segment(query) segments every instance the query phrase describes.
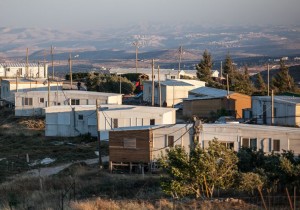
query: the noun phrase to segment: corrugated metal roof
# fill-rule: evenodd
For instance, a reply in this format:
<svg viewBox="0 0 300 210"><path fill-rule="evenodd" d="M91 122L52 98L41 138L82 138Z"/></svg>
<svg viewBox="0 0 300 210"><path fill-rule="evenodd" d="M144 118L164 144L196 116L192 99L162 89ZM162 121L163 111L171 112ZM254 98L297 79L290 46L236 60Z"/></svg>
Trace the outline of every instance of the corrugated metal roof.
<svg viewBox="0 0 300 210"><path fill-rule="evenodd" d="M26 63L0 63L0 66L8 68L11 67L26 67L27 65ZM38 66L38 63L28 63L28 68L29 67L39 67L37 66L43 67L43 63L40 63Z"/></svg>
<svg viewBox="0 0 300 210"><path fill-rule="evenodd" d="M287 103L298 104L300 103L300 97L283 96L274 96L274 101L279 101ZM253 99L257 99L265 101L271 101L271 96L254 96Z"/></svg>
<svg viewBox="0 0 300 210"><path fill-rule="evenodd" d="M28 78L24 78L20 77L22 78L18 78L18 82L21 83L31 83L29 82L36 83L45 83L48 81L44 78L34 78L30 79ZM13 83L17 82L16 81L15 77L14 79L12 78L5 78L7 79L2 79L1 82ZM51 83L55 84L53 83L57 84L56 83L60 84L64 82L60 81L57 81L59 82L54 81Z"/></svg>
<svg viewBox="0 0 300 210"><path fill-rule="evenodd" d="M160 83L161 85L170 86L193 86L195 85L191 84L181 81L175 80L168 80L164 81L161 81ZM150 84L153 82L151 81L144 81L144 83L148 83ZM156 80L155 83L154 81L155 85L158 85L158 83Z"/></svg>
<svg viewBox="0 0 300 210"><path fill-rule="evenodd" d="M161 83L162 85L171 86L195 86L193 85L182 81L174 80L165 80L167 81L162 81Z"/></svg>
<svg viewBox="0 0 300 210"><path fill-rule="evenodd" d="M300 129L298 128L289 127L277 126L259 125L251 124L247 124L239 123L237 124L203 124L203 130L205 133L205 129L208 128L231 128L244 129L258 131L266 131L264 130L271 131L279 131L293 133L299 133L300 135Z"/></svg>
<svg viewBox="0 0 300 210"><path fill-rule="evenodd" d="M189 128L194 125L192 124L165 124L161 125L154 125L138 126L124 127L118 128L114 128L114 130L110 132L116 131L120 131L137 130L150 130L163 129L167 129L171 128L180 130L180 128L184 128L185 127Z"/></svg>
<svg viewBox="0 0 300 210"><path fill-rule="evenodd" d="M184 99L182 100L187 101L202 100L216 99L220 99L226 97L224 96L220 96L222 97L216 96L217 97L213 96L204 96L202 97L192 97Z"/></svg>
<svg viewBox="0 0 300 210"><path fill-rule="evenodd" d="M250 131L271 131L269 132L275 131L279 131L291 133L299 133L300 135L300 129L291 127L275 126L262 125L246 124L239 123L237 124L216 124L212 123L212 124L203 123L203 132L205 132L207 128L208 129L212 128L216 129L217 128L229 128L242 129ZM193 125L191 124L177 124L173 125L159 125L147 126L127 127L117 128L113 130L140 130L161 129L172 127L177 128L190 127Z"/></svg>
<svg viewBox="0 0 300 210"><path fill-rule="evenodd" d="M132 113L145 113L149 114L153 113L160 114L166 113L170 111L174 111L178 109L174 108L157 107L143 106L123 105L104 104L100 106L103 110L104 108L106 113L120 111L125 112L129 115L132 115ZM45 108L45 109L47 113L64 111L69 109L70 110L74 107L76 111L84 111L88 110L95 109L95 105L83 105L75 106L71 105L73 106L53 106Z"/></svg>
<svg viewBox="0 0 300 210"><path fill-rule="evenodd" d="M120 96L123 94L111 93L102 92L88 91L71 90L67 90L61 91L63 90L59 90L57 91L50 91L53 93L65 94L66 96L73 95L82 95L99 96ZM29 92L25 92L29 95L35 95L39 94L43 95L44 94L48 94L48 91L27 91ZM21 95L24 92L20 92Z"/></svg>
<svg viewBox="0 0 300 210"><path fill-rule="evenodd" d="M123 74L130 73L136 73L136 68L113 68L109 70L111 74L112 73L119 73ZM176 75L178 74L178 70L170 69L160 69L160 74L176 74ZM152 72L152 68L138 68L137 71L138 73L151 74ZM157 69L154 69L155 74L157 74Z"/></svg>
<svg viewBox="0 0 300 210"><path fill-rule="evenodd" d="M213 88L209 87L201 87L194 89L190 91L189 92L193 94L199 95L199 96L203 95L201 96L219 97L223 97L227 96L227 91L222 89ZM234 93L230 91L229 94L230 94Z"/></svg>

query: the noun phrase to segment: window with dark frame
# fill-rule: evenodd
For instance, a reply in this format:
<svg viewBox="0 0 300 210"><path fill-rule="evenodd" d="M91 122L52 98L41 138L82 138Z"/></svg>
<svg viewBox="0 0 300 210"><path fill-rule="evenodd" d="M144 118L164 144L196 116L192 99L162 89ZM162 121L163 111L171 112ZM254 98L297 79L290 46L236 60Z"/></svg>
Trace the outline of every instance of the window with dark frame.
<svg viewBox="0 0 300 210"><path fill-rule="evenodd" d="M81 114L78 115L78 120L83 120L83 115Z"/></svg>
<svg viewBox="0 0 300 210"><path fill-rule="evenodd" d="M249 147L249 138L243 138L242 141L242 145L240 146L247 148Z"/></svg>
<svg viewBox="0 0 300 210"><path fill-rule="evenodd" d="M257 149L257 139L255 138L250 138L250 148L256 151Z"/></svg>
<svg viewBox="0 0 300 210"><path fill-rule="evenodd" d="M71 99L71 105L80 105L80 100L78 99Z"/></svg>
<svg viewBox="0 0 300 210"><path fill-rule="evenodd" d="M155 119L150 119L150 125L155 125Z"/></svg>
<svg viewBox="0 0 300 210"><path fill-rule="evenodd" d="M32 106L33 104L33 99L31 98L24 98L24 105L28 106Z"/></svg>
<svg viewBox="0 0 300 210"><path fill-rule="evenodd" d="M222 143L220 144L225 146L225 148L230 149L232 149L233 151L234 147L234 142L220 142Z"/></svg>
<svg viewBox="0 0 300 210"><path fill-rule="evenodd" d="M279 153L280 149L280 140L273 140L273 151L278 151Z"/></svg>
<svg viewBox="0 0 300 210"><path fill-rule="evenodd" d="M168 142L168 147L174 147L174 136L168 136L168 141L167 144Z"/></svg>
<svg viewBox="0 0 300 210"><path fill-rule="evenodd" d="M39 102L42 103L44 103L44 98L39 98Z"/></svg>
<svg viewBox="0 0 300 210"><path fill-rule="evenodd" d="M114 118L116 119L113 119L113 128L118 128L118 119Z"/></svg>

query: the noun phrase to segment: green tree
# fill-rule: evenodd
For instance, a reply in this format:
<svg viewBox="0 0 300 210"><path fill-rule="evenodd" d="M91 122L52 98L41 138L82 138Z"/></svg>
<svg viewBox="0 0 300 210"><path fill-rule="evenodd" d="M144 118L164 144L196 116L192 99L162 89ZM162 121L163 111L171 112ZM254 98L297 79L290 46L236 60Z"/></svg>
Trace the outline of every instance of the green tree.
<svg viewBox="0 0 300 210"><path fill-rule="evenodd" d="M121 90L123 94L131 94L134 92L135 88L134 84L131 82L126 78L117 76L96 75L93 73L91 73L87 76L86 81L86 85L89 91L107 92L114 93L120 93L120 79L121 81Z"/></svg>
<svg viewBox="0 0 300 210"><path fill-rule="evenodd" d="M220 144L215 138L209 144L209 148L203 149L198 146L191 150L190 154L187 153L184 148L177 146L168 150L166 155L162 157L160 161L169 176L162 182L162 187L164 192L175 197L183 197L187 195L193 195L197 198L201 196L213 197L214 187L226 189L232 186L233 180L237 171L237 165L238 159L233 150L225 148L225 146Z"/></svg>
<svg viewBox="0 0 300 210"><path fill-rule="evenodd" d="M257 76L255 86L257 89L261 94L262 95L266 95L267 91L267 87L260 73L261 72L257 73Z"/></svg>
<svg viewBox="0 0 300 210"><path fill-rule="evenodd" d="M262 177L259 174L251 172L246 172L248 173L242 173L240 174L240 178L238 188L241 191L247 192L252 194L252 195L254 194L254 190L258 189L262 189L263 185L264 185L264 181Z"/></svg>
<svg viewBox="0 0 300 210"><path fill-rule="evenodd" d="M89 72L86 78L86 84L87 90L95 90L97 86L97 83L101 82L100 81L98 76L97 75L96 76L94 72L90 72L90 74Z"/></svg>
<svg viewBox="0 0 300 210"><path fill-rule="evenodd" d="M280 66L279 71L273 78L272 81L272 85L276 90L276 91L280 93L287 92L294 92L296 88L295 86L294 79L290 76L288 68L285 64L285 63L281 58L280 62Z"/></svg>
<svg viewBox="0 0 300 210"><path fill-rule="evenodd" d="M210 82L212 80L211 76L211 72L213 65L211 54L206 50L205 50L202 56L202 58L199 64L196 65L197 75L197 76L201 81Z"/></svg>
<svg viewBox="0 0 300 210"><path fill-rule="evenodd" d="M228 74L229 84L230 85L230 89L234 90L235 79L236 77L236 68L234 64L232 59L231 58L230 54L228 53L226 56L224 64L223 69L224 74Z"/></svg>
<svg viewBox="0 0 300 210"><path fill-rule="evenodd" d="M300 164L299 159L296 159L293 152L289 151L284 151L284 152L280 158L280 164L279 168L281 169L281 180L284 184L292 186L296 186L299 187L300 185Z"/></svg>
<svg viewBox="0 0 300 210"><path fill-rule="evenodd" d="M175 198L187 196L186 195L192 194L191 191L193 191L190 186L191 175L189 169L189 155L185 150L183 147L176 146L167 151L167 156L162 156L162 157L159 162L163 165L162 166L166 171L169 176L170 177L165 178L161 184L162 188L165 193L170 195Z"/></svg>
<svg viewBox="0 0 300 210"><path fill-rule="evenodd" d="M224 69L224 74L228 75L228 79L229 87L230 90L235 91L236 84L237 80L242 79L237 77L239 77L239 76L235 66L231 57L228 52L228 54L226 56L223 69Z"/></svg>
<svg viewBox="0 0 300 210"><path fill-rule="evenodd" d="M250 78L248 71L248 67L246 65L244 68L244 72L242 73L236 72L235 75L235 81L234 91L238 92L243 94L250 95L253 93L253 86L251 81Z"/></svg>

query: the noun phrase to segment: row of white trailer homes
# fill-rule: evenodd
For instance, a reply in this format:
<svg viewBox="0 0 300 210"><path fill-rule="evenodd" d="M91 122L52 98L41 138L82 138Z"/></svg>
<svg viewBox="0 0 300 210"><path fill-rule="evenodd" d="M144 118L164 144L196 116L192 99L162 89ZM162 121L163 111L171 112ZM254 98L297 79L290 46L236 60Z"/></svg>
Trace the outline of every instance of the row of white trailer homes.
<svg viewBox="0 0 300 210"><path fill-rule="evenodd" d="M192 124L176 124L176 108L170 108L122 105L122 94L104 93L85 91L63 90L62 83L55 82L50 84L50 91L47 91L48 87L48 80L43 79L21 83L20 80L9 79L1 81L1 98L10 101L15 105L15 116L28 116L45 115L45 136L75 136L89 134L96 136L99 131L101 140L109 140L110 148L110 158L115 162L136 162L143 161L144 156L139 160L140 149L144 149L145 143L148 142L147 152L149 161L158 157L158 155L166 149L177 144L184 146L187 148L191 145L194 133ZM282 150L293 150L296 154L300 154L300 128L274 126L239 124L203 124L198 136L199 142L202 146L206 147L209 141L216 138L228 147L237 151L242 147L250 147L257 150L260 149L267 153L274 152L282 152ZM252 107L253 115L259 115L259 113L269 113L270 101L264 101L264 97L258 97L252 102L252 106L262 107L262 109ZM182 86L180 81L174 80L173 82L167 81L162 84L166 86L166 91L170 88L172 97L167 101L174 101L174 98L180 95L174 92L174 85ZM299 111L298 100L290 100L289 107L289 113L293 108L295 116ZM133 154L137 153L134 160L125 159L132 156L126 156L114 155L115 150L119 155L122 150ZM275 98L276 116L281 116L279 103L283 102ZM190 91L189 87L205 85L203 84L189 84L188 88L183 88L179 90L184 93ZM264 115L260 117L268 123L268 115ZM97 99L100 105L96 110L96 103ZM99 121L100 129L96 128ZM99 114L97 120L97 111Z"/></svg>
<svg viewBox="0 0 300 210"><path fill-rule="evenodd" d="M15 93L15 99L16 103L15 112L16 116L45 115L45 136L76 136L90 133L93 136L97 136L96 99L102 105L98 108L100 128L100 136L102 140L110 140L111 133L125 131L122 135L126 139L133 139L129 136L131 131L148 130L154 133L153 150L156 151L176 144L180 144L188 147L192 139L191 135L193 132L192 124L176 124L176 108L167 108L140 106L122 105L122 95L118 94L83 91L51 91L49 95L47 91L34 91ZM203 124L203 128L198 137L201 144L207 146L209 141L216 138L227 146L237 151L242 146L250 147L263 150L265 152L279 152L283 150L294 150L296 154L300 153L300 129L288 127L258 125L242 124ZM47 107L48 96L50 96L51 106ZM155 135L157 132L162 134ZM166 135L172 133L174 135Z"/></svg>
<svg viewBox="0 0 300 210"><path fill-rule="evenodd" d="M126 149L127 141L132 141L135 143L129 144L133 152L137 149L140 141L152 142L152 151L164 150L165 148L172 147L177 144L182 145L188 148L192 141L193 129L192 124L176 124L176 109L172 108L166 108L124 105L102 105L98 110L99 114L100 130L101 139L112 141L111 136L114 132L122 134L118 136L118 142L123 141L119 146ZM288 127L257 125L245 124L237 123L239 124L203 124L200 132L198 136L199 141L205 148L210 140L216 138L228 147L238 151L240 147L250 147L256 150L261 149L266 153L275 152L280 152L283 150L293 150L296 154L300 154L300 129ZM46 136L73 136L90 133L93 136L97 136L97 118L95 106L81 105L83 106L55 106L44 109L46 117ZM145 130L152 134L144 135ZM153 157L159 153L152 152ZM145 136L149 137L145 141Z"/></svg>

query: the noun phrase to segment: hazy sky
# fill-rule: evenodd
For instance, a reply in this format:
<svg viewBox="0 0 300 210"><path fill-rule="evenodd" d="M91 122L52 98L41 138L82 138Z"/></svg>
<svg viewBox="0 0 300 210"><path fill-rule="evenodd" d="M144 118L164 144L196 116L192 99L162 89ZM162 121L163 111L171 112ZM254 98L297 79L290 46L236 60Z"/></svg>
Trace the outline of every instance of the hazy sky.
<svg viewBox="0 0 300 210"><path fill-rule="evenodd" d="M107 27L120 27L130 25L157 22L169 24L186 23L193 23L207 25L214 25L227 24L225 25L266 24L280 25L283 24L300 24L300 0L1 0L0 5L1 9L0 16L0 27L34 27L58 29L64 29L80 30Z"/></svg>

